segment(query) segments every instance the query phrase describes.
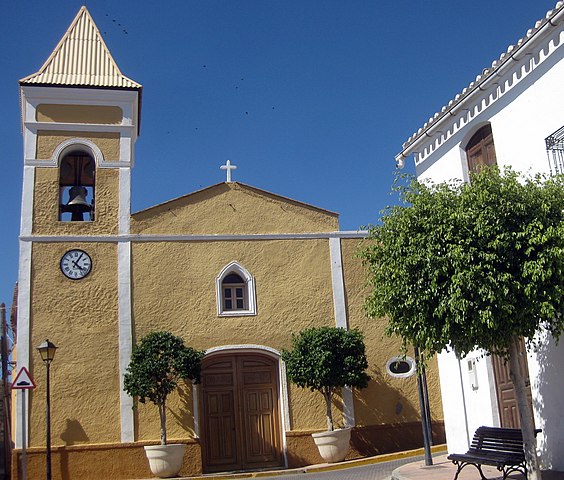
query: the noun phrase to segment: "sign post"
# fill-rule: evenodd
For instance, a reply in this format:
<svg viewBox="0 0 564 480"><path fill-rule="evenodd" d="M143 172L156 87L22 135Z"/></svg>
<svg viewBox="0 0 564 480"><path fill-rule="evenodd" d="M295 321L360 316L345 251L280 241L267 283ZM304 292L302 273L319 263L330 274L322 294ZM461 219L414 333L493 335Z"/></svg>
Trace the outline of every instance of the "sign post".
<svg viewBox="0 0 564 480"><path fill-rule="evenodd" d="M34 381L26 367L22 367L18 373L12 385L12 389L17 390L21 390L22 400L22 480L26 480L26 454L27 436L26 413L26 404L27 390L37 388Z"/></svg>

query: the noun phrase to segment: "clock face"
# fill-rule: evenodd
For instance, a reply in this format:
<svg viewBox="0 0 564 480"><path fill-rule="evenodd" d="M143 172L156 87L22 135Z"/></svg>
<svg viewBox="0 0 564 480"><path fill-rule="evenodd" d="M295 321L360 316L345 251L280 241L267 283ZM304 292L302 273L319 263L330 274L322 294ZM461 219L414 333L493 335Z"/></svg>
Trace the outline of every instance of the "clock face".
<svg viewBox="0 0 564 480"><path fill-rule="evenodd" d="M92 268L92 261L90 256L85 251L77 249L66 251L66 253L62 256L60 263L60 267L63 274L68 278L74 280L78 280L87 276L90 272Z"/></svg>

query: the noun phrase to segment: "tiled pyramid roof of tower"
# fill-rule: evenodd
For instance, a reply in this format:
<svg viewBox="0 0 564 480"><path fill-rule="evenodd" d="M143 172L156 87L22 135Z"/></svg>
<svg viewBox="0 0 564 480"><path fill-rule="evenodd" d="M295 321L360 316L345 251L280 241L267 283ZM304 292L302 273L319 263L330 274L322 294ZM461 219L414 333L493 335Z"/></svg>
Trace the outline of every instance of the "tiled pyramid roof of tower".
<svg viewBox="0 0 564 480"><path fill-rule="evenodd" d="M140 84L123 75L110 53L97 27L85 6L84 5L55 49L39 71L20 80L20 85L51 85L97 87L136 89L143 88Z"/></svg>
<svg viewBox="0 0 564 480"><path fill-rule="evenodd" d="M480 75L450 101L447 105L443 106L441 110L430 117L428 121L403 143L401 152L396 156L396 160L409 154L410 147L421 138L427 135L430 129L435 126L443 120L451 116L453 109L464 102L475 93L481 91L484 85L502 69L508 63L516 59L522 50L527 48L533 39L540 35L546 28L557 26L562 20L564 8L564 1L558 1L553 9L548 11L543 19L538 20L533 27L527 31L525 36L518 40L517 43L509 46L506 51L501 54L499 58L494 60L490 67L485 67Z"/></svg>

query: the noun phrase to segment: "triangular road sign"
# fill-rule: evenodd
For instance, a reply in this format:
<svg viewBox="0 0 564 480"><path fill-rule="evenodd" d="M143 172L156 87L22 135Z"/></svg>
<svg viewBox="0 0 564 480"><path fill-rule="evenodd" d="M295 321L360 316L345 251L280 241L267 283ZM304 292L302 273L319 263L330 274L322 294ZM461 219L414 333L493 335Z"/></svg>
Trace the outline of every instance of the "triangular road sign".
<svg viewBox="0 0 564 480"><path fill-rule="evenodd" d="M26 367L22 367L18 373L12 385L12 389L32 389L36 388L34 381Z"/></svg>

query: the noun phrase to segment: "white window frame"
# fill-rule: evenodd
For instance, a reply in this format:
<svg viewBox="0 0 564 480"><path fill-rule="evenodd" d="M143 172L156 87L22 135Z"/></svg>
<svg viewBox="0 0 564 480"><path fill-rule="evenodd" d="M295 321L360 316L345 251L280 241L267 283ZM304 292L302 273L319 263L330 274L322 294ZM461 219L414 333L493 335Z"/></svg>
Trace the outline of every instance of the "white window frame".
<svg viewBox="0 0 564 480"><path fill-rule="evenodd" d="M219 275L216 278L216 300L218 316L224 317L245 316L249 316L256 315L256 304L255 281L252 275L241 265L237 262L233 261L223 268ZM239 275L245 283L247 296L247 309L241 310L224 310L223 305L223 293L222 284L225 277L233 273Z"/></svg>

